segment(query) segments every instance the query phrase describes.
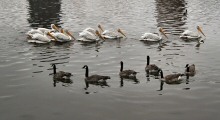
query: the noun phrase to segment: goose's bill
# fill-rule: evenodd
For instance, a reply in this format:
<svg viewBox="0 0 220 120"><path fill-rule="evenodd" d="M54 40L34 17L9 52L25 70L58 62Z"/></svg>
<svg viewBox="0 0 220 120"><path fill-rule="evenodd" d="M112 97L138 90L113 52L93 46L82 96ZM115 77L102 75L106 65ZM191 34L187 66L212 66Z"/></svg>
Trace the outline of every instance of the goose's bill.
<svg viewBox="0 0 220 120"><path fill-rule="evenodd" d="M58 31L59 31L59 29L56 25L52 25L52 28Z"/></svg>
<svg viewBox="0 0 220 120"><path fill-rule="evenodd" d="M167 35L165 34L163 29L161 27L160 32L168 39Z"/></svg>
<svg viewBox="0 0 220 120"><path fill-rule="evenodd" d="M118 32L122 34L122 35L126 37L125 33L122 32L121 29L118 29Z"/></svg>
<svg viewBox="0 0 220 120"><path fill-rule="evenodd" d="M205 37L205 35L200 27L198 25L198 28L197 28L199 32L201 32Z"/></svg>
<svg viewBox="0 0 220 120"><path fill-rule="evenodd" d="M98 28L102 31L100 32L104 32L104 30L101 25L98 25Z"/></svg>
<svg viewBox="0 0 220 120"><path fill-rule="evenodd" d="M74 36L67 30L66 29L66 33L75 40L76 40Z"/></svg>
<svg viewBox="0 0 220 120"><path fill-rule="evenodd" d="M48 31L47 35L54 39L56 41L58 40L49 32Z"/></svg>
<svg viewBox="0 0 220 120"><path fill-rule="evenodd" d="M103 40L105 40L103 36L100 34L98 30L96 30L96 35L99 37Z"/></svg>

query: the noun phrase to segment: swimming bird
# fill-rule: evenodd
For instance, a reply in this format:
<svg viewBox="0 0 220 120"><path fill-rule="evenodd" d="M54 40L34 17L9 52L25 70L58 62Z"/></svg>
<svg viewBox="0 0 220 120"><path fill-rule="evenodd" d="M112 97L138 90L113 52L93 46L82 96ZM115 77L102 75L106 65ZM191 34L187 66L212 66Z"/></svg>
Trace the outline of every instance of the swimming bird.
<svg viewBox="0 0 220 120"><path fill-rule="evenodd" d="M46 32L54 32L59 31L59 29L55 24L51 24L51 29L43 28L32 29L25 34L30 35L32 35L38 33L38 34L42 34L42 35Z"/></svg>
<svg viewBox="0 0 220 120"><path fill-rule="evenodd" d="M151 57L147 56L147 63L145 69L146 72L153 73L158 73L160 68L156 65L154 64L150 64L150 58Z"/></svg>
<svg viewBox="0 0 220 120"><path fill-rule="evenodd" d="M185 69L186 67L185 72L185 74L189 76L194 76L196 74L195 65L193 63L192 65L186 64ZM188 67L188 72L187 70Z"/></svg>
<svg viewBox="0 0 220 120"><path fill-rule="evenodd" d="M54 74L53 78L56 80L66 79L70 79L70 78L72 75L72 73L62 71L56 72L56 65L54 64L52 64L53 70L53 74Z"/></svg>
<svg viewBox="0 0 220 120"><path fill-rule="evenodd" d="M31 43L39 43L44 44L42 43L47 43L51 42L52 39L56 40L56 39L52 34L51 36L50 32L46 32L43 34L37 33L28 35L29 37L28 38L28 42Z"/></svg>
<svg viewBox="0 0 220 120"><path fill-rule="evenodd" d="M67 42L75 40L75 39L71 33L67 30L65 30L62 28L61 27L60 32L53 32L50 34L56 38L56 40L54 41L59 42Z"/></svg>
<svg viewBox="0 0 220 120"><path fill-rule="evenodd" d="M106 82L107 79L110 79L110 76L106 76L98 75L97 74L89 76L89 69L87 65L84 65L83 68L84 69L86 70L85 75L85 81L89 83L99 83Z"/></svg>
<svg viewBox="0 0 220 120"><path fill-rule="evenodd" d="M195 40L202 38L202 34L205 38L206 37L202 30L200 26L197 26L197 30L198 32L197 33L189 30L185 30L182 34L181 32L180 38L188 40L197 39Z"/></svg>
<svg viewBox="0 0 220 120"><path fill-rule="evenodd" d="M125 33L121 31L123 30L119 29L121 28L117 29L117 32L115 32L108 30L104 30L100 24L99 23L98 27L102 36L106 39L116 39L123 38L123 36L126 37Z"/></svg>
<svg viewBox="0 0 220 120"><path fill-rule="evenodd" d="M164 78L162 69L160 69L160 72L159 70L161 77L161 81L166 82L168 84L180 84L182 82L184 74L179 73L166 75Z"/></svg>
<svg viewBox="0 0 220 120"><path fill-rule="evenodd" d="M101 40L105 40L101 35L98 30L95 30L95 34L92 32L86 30L82 32L81 31L80 36L81 38L77 40L85 43L96 43Z"/></svg>
<svg viewBox="0 0 220 120"><path fill-rule="evenodd" d="M163 38L162 38L161 34L162 34L168 39L167 35L165 34L163 28L162 27L158 27L157 31L158 29L157 33L158 31L158 35L153 33L144 33L141 37L140 41L153 42L161 42Z"/></svg>
<svg viewBox="0 0 220 120"><path fill-rule="evenodd" d="M125 78L129 78L133 79L136 78L136 74L139 73L133 70L128 69L130 70L123 70L123 61L122 61L120 62L121 66L119 74L120 77Z"/></svg>

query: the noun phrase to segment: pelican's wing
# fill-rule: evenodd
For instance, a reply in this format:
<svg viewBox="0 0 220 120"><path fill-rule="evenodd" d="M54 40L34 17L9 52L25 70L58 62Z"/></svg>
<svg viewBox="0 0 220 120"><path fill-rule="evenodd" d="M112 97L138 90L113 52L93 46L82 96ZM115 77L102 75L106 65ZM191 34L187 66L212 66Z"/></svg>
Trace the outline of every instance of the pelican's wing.
<svg viewBox="0 0 220 120"><path fill-rule="evenodd" d="M150 41L160 41L162 38L155 34L151 33L145 33L141 36L141 40L142 40L145 41L143 40Z"/></svg>
<svg viewBox="0 0 220 120"><path fill-rule="evenodd" d="M82 31L84 32L79 33L79 36L89 40L96 40L98 37L94 34L90 32L86 31Z"/></svg>
<svg viewBox="0 0 220 120"><path fill-rule="evenodd" d="M116 39L120 37L117 33L107 30L105 30L102 34L103 37L107 39Z"/></svg>

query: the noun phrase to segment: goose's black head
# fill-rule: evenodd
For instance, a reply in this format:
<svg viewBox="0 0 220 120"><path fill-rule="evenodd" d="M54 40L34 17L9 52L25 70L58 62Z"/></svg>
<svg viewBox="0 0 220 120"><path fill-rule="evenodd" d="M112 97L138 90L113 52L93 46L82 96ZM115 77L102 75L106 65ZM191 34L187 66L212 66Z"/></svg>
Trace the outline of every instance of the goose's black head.
<svg viewBox="0 0 220 120"><path fill-rule="evenodd" d="M189 67L189 64L186 64L185 68Z"/></svg>
<svg viewBox="0 0 220 120"><path fill-rule="evenodd" d="M87 67L89 66L85 65L81 68L84 69L89 68Z"/></svg>

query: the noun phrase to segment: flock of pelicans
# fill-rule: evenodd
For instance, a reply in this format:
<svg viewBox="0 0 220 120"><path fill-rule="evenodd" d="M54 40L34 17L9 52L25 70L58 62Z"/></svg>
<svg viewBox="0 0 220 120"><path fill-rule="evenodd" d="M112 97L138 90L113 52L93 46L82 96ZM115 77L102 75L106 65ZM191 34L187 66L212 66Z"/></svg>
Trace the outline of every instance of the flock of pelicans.
<svg viewBox="0 0 220 120"><path fill-rule="evenodd" d="M51 29L44 28L32 29L31 30L27 32L28 38L28 42L35 43L39 43L60 42L67 42L74 41L77 39L67 30L62 28L58 28L55 24L51 24ZM125 33L120 29L116 31L104 30L102 26L98 24L98 28L97 30L89 27L80 32L78 41L89 43L96 43L100 41L118 39L125 37L126 37ZM161 68L154 64L150 64L150 58L151 57L147 56L147 63L145 69L147 76L152 75L156 76L160 76L161 81L165 82L168 84L172 84L179 83L183 80L183 76L187 76L187 78L190 76L194 76L196 72L194 64L190 65L188 63L185 67L185 72L183 73L178 73L167 75L164 78L163 73L163 72ZM161 42L163 39L162 35L168 38L163 29L163 28L159 27L157 33L144 33L140 38L141 41L154 42ZM93 75L89 75L89 69L87 65L86 65L82 68L86 70L85 75L85 81L87 86L89 83L94 84L99 84L104 82L108 79L110 79L110 76L97 75L97 74ZM197 28L198 32L194 32L189 30L184 31L180 36L180 38L181 38L188 41L192 40L196 40L200 41L205 35L199 25ZM54 80L60 81L61 80L69 80L72 75L72 74L67 72L61 71L57 72L56 69L56 65L52 63L53 69L53 75ZM130 69L128 70L124 70L123 67L123 61L121 61L120 64L121 66L120 70L119 75L121 78L132 79L136 79L136 74L139 73L135 71Z"/></svg>

